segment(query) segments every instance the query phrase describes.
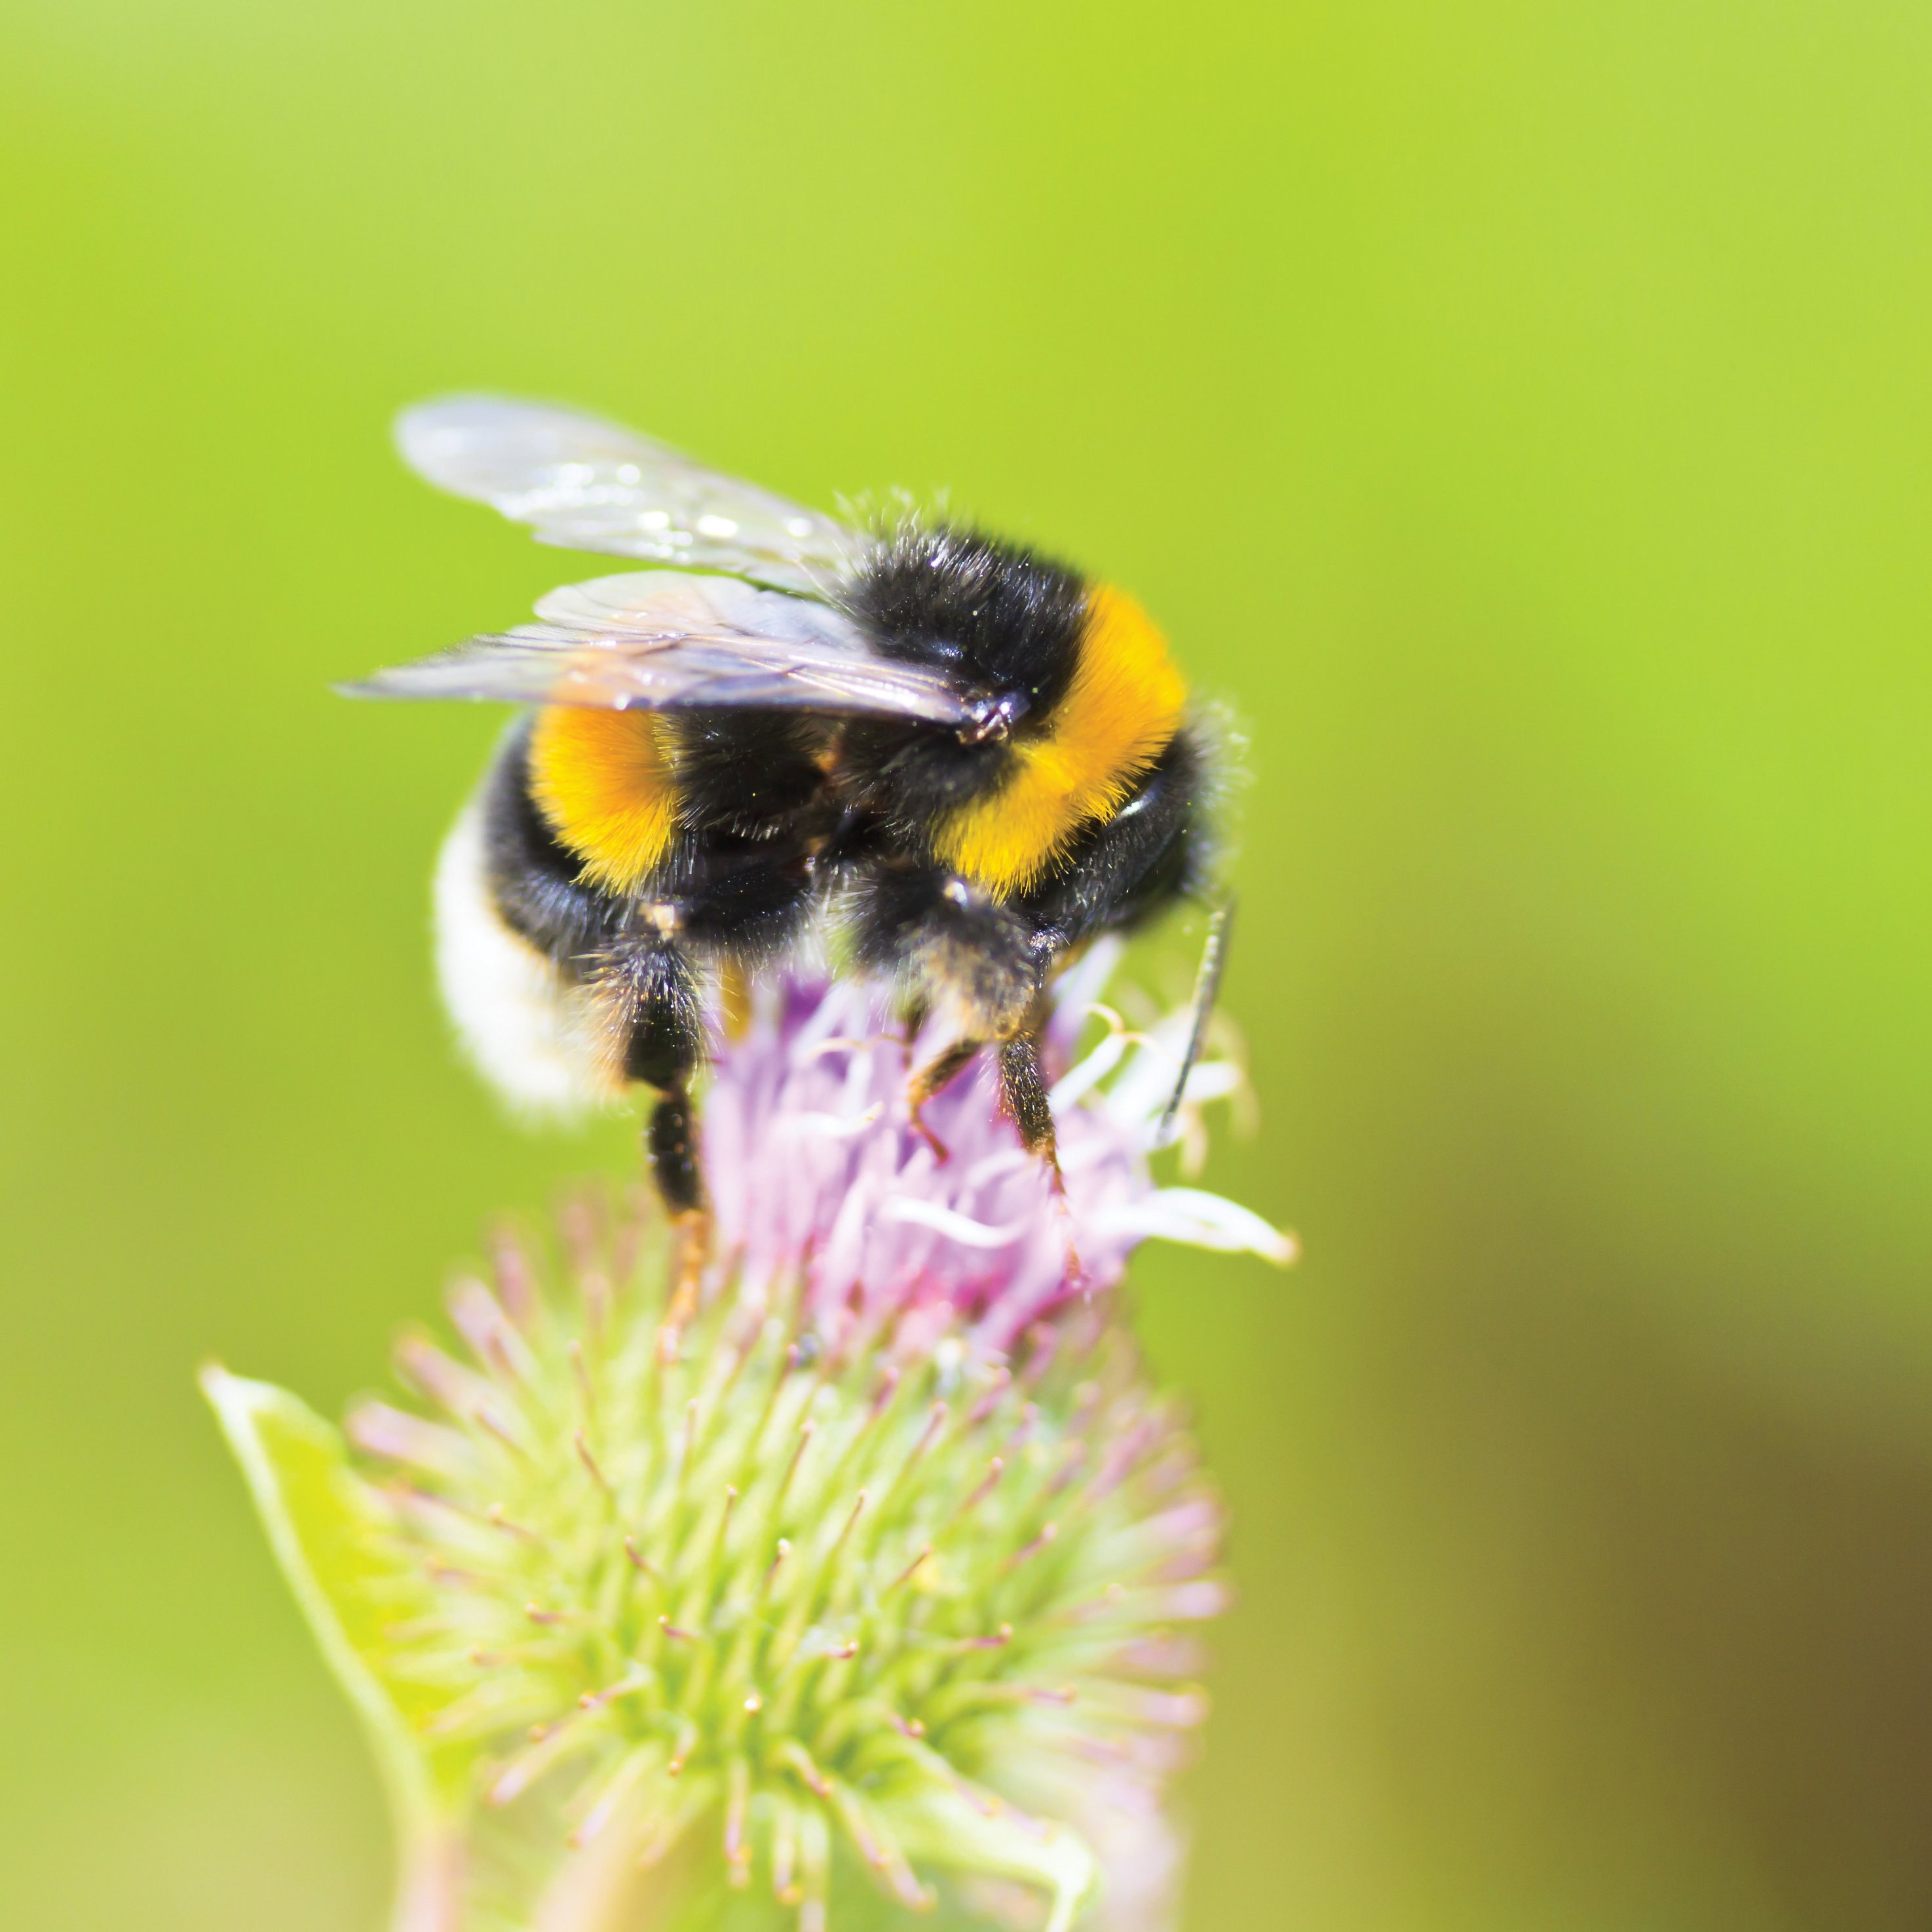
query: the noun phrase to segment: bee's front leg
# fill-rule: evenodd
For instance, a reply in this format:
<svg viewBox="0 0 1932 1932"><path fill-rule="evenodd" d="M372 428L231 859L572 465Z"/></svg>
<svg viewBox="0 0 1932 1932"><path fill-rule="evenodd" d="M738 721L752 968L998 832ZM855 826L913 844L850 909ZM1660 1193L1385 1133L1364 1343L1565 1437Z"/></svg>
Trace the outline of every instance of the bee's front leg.
<svg viewBox="0 0 1932 1932"><path fill-rule="evenodd" d="M1025 922L996 896L942 866L908 864L881 868L865 880L854 919L856 950L861 964L907 986L906 1010L914 1028L935 1010L948 1014L962 1035L910 1077L908 1094L914 1127L942 1162L948 1150L923 1120L922 1106L966 1067L988 1040L1004 1038L1031 1014L1042 976Z"/></svg>
<svg viewBox="0 0 1932 1932"><path fill-rule="evenodd" d="M922 1112L923 1106L957 1076L980 1051L983 1042L970 1038L954 1042L912 1076L907 1090L911 1125L942 1165L950 1159L950 1150L926 1122Z"/></svg>

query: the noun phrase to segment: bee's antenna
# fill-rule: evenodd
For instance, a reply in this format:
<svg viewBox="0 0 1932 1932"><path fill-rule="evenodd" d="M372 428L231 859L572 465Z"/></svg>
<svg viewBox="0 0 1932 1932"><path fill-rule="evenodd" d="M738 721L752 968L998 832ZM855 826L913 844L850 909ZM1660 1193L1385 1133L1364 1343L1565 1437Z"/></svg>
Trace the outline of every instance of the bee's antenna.
<svg viewBox="0 0 1932 1932"><path fill-rule="evenodd" d="M1215 1004L1226 962L1235 902L1231 895L1211 914L1193 994L1191 1025L1175 1086L1157 1126L1154 1143L1156 1148L1167 1145L1192 1071L1199 1054Z"/></svg>

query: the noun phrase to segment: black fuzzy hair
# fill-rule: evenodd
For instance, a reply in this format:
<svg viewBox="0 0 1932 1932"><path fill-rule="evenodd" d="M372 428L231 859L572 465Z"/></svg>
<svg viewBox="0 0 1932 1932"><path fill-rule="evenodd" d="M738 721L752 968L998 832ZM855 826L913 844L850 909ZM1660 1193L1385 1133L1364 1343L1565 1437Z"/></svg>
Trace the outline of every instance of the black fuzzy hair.
<svg viewBox="0 0 1932 1932"><path fill-rule="evenodd" d="M956 676L974 696L1002 703L1018 734L1042 730L1073 676L1088 608L1088 585L1072 569L968 527L909 521L889 532L849 581L843 599L848 611L881 654L942 669ZM855 718L846 727L846 761L872 806L883 811L898 836L916 844L951 809L998 789L1013 766L1010 742L1000 734L976 742L925 725Z"/></svg>
<svg viewBox="0 0 1932 1932"><path fill-rule="evenodd" d="M1023 695L1030 714L1044 714L1062 697L1073 672L1088 597L1086 580L1070 568L969 526L908 521L891 531L866 560L845 587L845 608L884 656L945 668L971 686L992 693Z"/></svg>

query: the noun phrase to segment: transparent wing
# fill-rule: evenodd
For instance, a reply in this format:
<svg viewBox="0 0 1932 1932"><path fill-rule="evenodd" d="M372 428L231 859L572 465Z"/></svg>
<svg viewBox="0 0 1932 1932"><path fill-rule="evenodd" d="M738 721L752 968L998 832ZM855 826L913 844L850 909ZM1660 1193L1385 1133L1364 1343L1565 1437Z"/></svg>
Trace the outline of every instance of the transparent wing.
<svg viewBox="0 0 1932 1932"><path fill-rule="evenodd" d="M878 657L848 620L825 605L725 578L656 571L607 578L552 591L537 606L542 622L472 638L449 650L340 688L349 695L391 698L458 699L619 709L763 708L896 717L957 727L969 716L960 688L942 673Z"/></svg>
<svg viewBox="0 0 1932 1932"><path fill-rule="evenodd" d="M560 407L475 395L436 399L406 410L396 422L396 442L405 460L428 481L452 494L489 503L549 544L721 571L805 595L821 595L865 541L838 521L706 467L638 433Z"/></svg>

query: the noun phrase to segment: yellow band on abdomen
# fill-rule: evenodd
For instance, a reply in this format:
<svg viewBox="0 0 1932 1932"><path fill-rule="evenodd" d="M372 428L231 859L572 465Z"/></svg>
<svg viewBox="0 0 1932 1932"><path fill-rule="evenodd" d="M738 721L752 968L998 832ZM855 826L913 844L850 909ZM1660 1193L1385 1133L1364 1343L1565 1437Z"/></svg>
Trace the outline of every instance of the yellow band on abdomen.
<svg viewBox="0 0 1932 1932"><path fill-rule="evenodd" d="M634 892L668 855L676 829L676 793L671 767L675 743L674 722L658 712L558 706L541 712L531 732L529 762L532 794L557 838L582 861L584 880L620 895Z"/></svg>
<svg viewBox="0 0 1932 1932"><path fill-rule="evenodd" d="M938 857L958 872L994 892L1018 892L1034 885L1084 826L1116 811L1171 741L1181 720L1187 692L1162 636L1134 599L1109 586L1097 586L1090 592L1073 678L1040 736L1015 739L1012 774L996 792L956 809L943 822L934 843Z"/></svg>

